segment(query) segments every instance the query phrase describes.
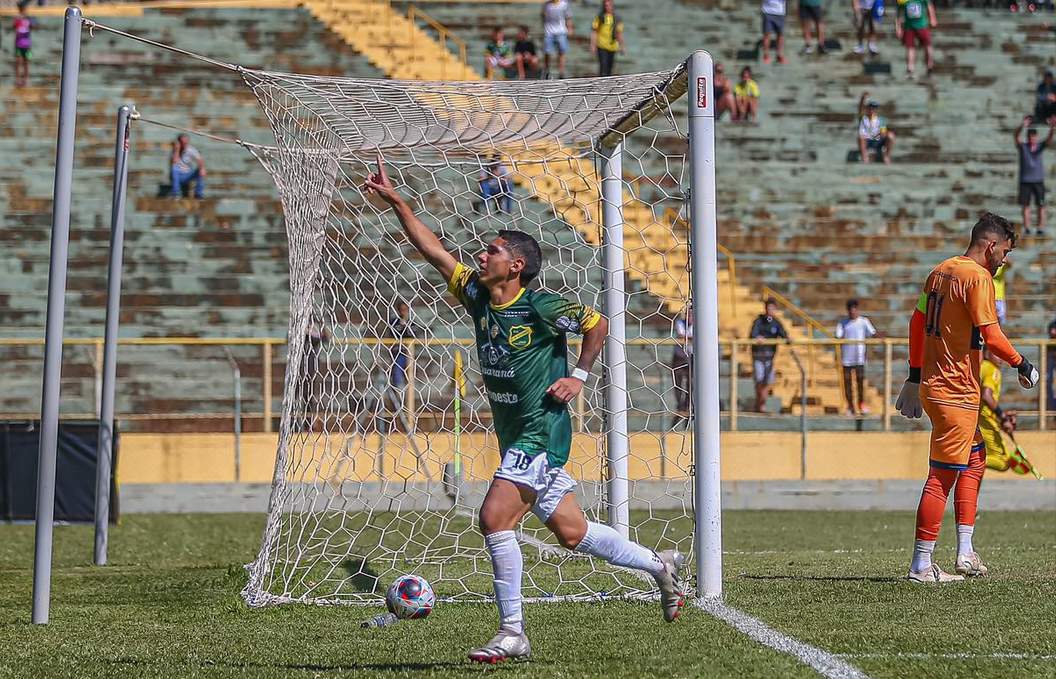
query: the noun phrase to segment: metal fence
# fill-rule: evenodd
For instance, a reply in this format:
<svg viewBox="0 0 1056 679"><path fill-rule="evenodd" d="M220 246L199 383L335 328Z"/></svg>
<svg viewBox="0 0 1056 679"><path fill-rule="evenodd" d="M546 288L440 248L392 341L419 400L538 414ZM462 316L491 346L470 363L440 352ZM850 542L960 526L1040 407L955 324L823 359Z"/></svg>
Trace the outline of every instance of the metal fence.
<svg viewBox="0 0 1056 679"><path fill-rule="evenodd" d="M918 426L900 421L893 407L894 397L904 377L907 339L842 340L821 338L784 341L721 339L720 385L722 393L722 423L724 430L798 428L880 430ZM271 432L277 430L286 372L285 338L122 338L118 354L117 417L124 431L222 431ZM401 390L404 426L421 432L443 428L452 406L455 350L463 352L469 388L461 406L479 426L488 426L488 410L469 339L404 340L402 351L408 356L407 383ZM687 413L679 412L679 379L686 378L690 366L676 357L676 339L628 339L627 344L629 420L632 430L656 431L686 425ZM321 351L318 378L346 398L349 409L359 395L386 385L391 364L392 339L345 340ZM40 374L43 363L43 340L0 338L0 359L5 367L0 387L0 419L34 419L39 416ZM99 409L103 343L101 338L66 340L63 361L62 417L70 419L96 417ZM1040 369L1042 381L1037 390L1021 390L1012 370L1006 370L1002 405L1019 409L1020 427L1044 429L1053 425L1053 367L1050 354L1056 353L1056 340L1019 339L1012 342ZM847 417L839 346L855 344L866 345L865 388L869 412ZM754 412L753 346L777 345L775 395L765 401L766 413ZM604 400L597 382L584 390L572 407L574 425L578 431L599 431L605 426Z"/></svg>

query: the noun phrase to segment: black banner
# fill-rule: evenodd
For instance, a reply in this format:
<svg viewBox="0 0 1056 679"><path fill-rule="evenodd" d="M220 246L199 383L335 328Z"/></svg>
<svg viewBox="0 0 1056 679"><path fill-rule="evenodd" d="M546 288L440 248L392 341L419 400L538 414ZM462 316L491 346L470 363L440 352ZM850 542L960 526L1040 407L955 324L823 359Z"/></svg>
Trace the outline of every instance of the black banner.
<svg viewBox="0 0 1056 679"><path fill-rule="evenodd" d="M98 421L62 421L59 425L58 434L55 509L54 520L65 522L94 522L98 438L100 426ZM38 421L0 421L0 521L34 520L36 508L36 489L40 431ZM118 496L116 482L119 437L115 426L112 449L110 522L116 522L118 515Z"/></svg>

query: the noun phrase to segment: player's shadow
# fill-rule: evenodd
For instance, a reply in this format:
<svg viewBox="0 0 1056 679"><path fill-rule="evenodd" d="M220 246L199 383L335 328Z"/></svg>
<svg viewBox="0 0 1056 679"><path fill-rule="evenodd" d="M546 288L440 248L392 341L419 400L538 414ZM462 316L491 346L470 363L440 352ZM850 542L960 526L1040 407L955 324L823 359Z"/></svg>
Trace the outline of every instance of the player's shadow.
<svg viewBox="0 0 1056 679"><path fill-rule="evenodd" d="M765 575L745 574L741 573L738 577L746 579L761 580L813 581L824 582L861 582L892 583L901 582L904 578L899 578L887 576L820 576L798 575Z"/></svg>
<svg viewBox="0 0 1056 679"><path fill-rule="evenodd" d="M342 566L349 576L349 582L357 591L367 593L378 593L382 590L379 581L380 577L372 568L369 564L366 559L358 557L350 557L343 562Z"/></svg>

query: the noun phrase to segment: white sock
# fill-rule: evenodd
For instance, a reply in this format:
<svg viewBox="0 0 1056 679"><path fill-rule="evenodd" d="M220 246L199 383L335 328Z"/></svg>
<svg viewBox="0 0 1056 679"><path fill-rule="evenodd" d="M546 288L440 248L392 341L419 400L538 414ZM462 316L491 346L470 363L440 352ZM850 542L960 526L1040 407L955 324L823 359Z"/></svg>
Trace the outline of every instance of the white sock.
<svg viewBox="0 0 1056 679"><path fill-rule="evenodd" d="M914 547L911 566L911 571L916 572L921 572L930 568L932 564L932 554L935 547L936 541L932 540L924 540L916 539Z"/></svg>
<svg viewBox="0 0 1056 679"><path fill-rule="evenodd" d="M664 565L654 551L646 548L622 536L614 529L606 525L588 522L587 532L575 550L599 557L614 565L642 570L655 576L663 571Z"/></svg>
<svg viewBox="0 0 1056 679"><path fill-rule="evenodd" d="M523 625L521 589L523 562L523 556L514 531L508 530L493 533L485 536L485 542L492 561L495 598L499 611L501 628L517 633L523 633Z"/></svg>
<svg viewBox="0 0 1056 679"><path fill-rule="evenodd" d="M963 555L968 555L974 552L972 541L974 530L974 525L964 525L958 524L956 528L957 529L958 547L957 552L958 556Z"/></svg>

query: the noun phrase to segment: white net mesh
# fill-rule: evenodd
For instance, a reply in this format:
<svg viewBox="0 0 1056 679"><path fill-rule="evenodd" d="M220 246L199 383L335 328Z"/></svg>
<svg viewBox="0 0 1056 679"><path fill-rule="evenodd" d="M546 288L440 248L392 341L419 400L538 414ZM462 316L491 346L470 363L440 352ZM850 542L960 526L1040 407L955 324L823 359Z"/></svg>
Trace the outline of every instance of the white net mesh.
<svg viewBox="0 0 1056 679"><path fill-rule="evenodd" d="M545 256L538 287L602 309L601 198L594 149L622 143L626 279L626 363L602 369L626 369L628 383L630 535L647 546L692 551L691 450L685 430L690 360L679 347L676 319L688 305L689 283L683 191L687 181L685 115L670 103L685 91L684 69L633 76L548 82L452 83L341 79L242 71L274 128L277 149L261 156L281 195L288 231L291 274L290 351L274 484L263 543L244 594L252 605L298 601L318 603L376 603L395 576L413 571L429 579L441 600L482 600L491 597L490 563L475 525L475 511L499 459L473 348L471 319L406 239L392 211L360 190L378 148L385 154L394 184L456 257L467 265L500 228L517 228L539 239ZM653 585L634 574L560 549L536 518L528 518L519 532L525 551L525 596L529 599L649 596ZM589 517L604 521L608 416L602 380L592 382L572 407L574 435L567 471L580 482L579 499ZM456 366L465 363L466 390L455 390ZM400 320L395 301L407 302L407 319Z"/></svg>

